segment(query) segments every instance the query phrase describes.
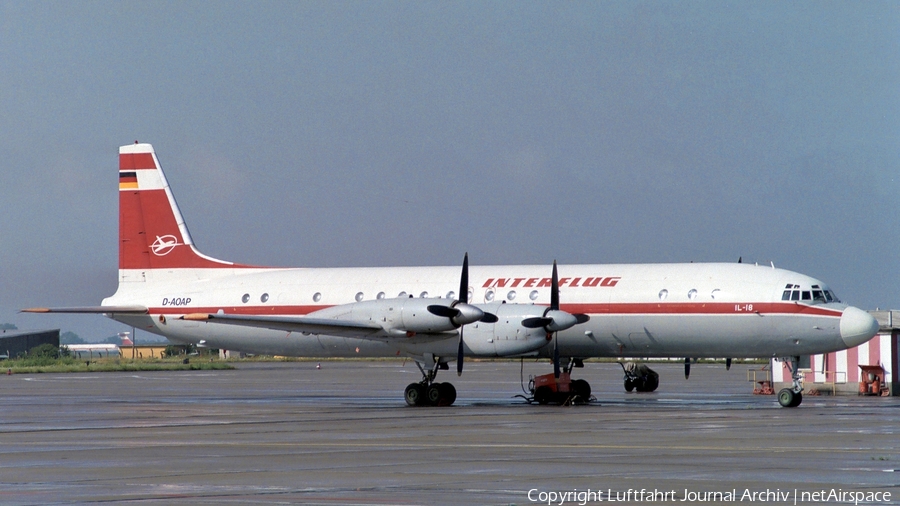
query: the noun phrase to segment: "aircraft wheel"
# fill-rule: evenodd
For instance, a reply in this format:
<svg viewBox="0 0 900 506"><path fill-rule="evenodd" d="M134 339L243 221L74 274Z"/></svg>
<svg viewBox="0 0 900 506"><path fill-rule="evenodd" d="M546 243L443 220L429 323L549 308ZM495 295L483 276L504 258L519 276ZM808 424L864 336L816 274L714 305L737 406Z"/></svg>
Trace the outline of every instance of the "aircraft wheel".
<svg viewBox="0 0 900 506"><path fill-rule="evenodd" d="M421 405L424 399L424 389L422 385L418 383L412 383L406 387L404 395L406 403L411 406Z"/></svg>
<svg viewBox="0 0 900 506"><path fill-rule="evenodd" d="M545 386L541 386L536 389L534 393L534 400L540 404L547 404L551 400L553 396L553 392L549 387Z"/></svg>
<svg viewBox="0 0 900 506"><path fill-rule="evenodd" d="M802 401L802 393L798 392L794 392L792 389L786 388L779 391L778 396L778 400L779 404L783 407L795 407L799 406Z"/></svg>
<svg viewBox="0 0 900 506"><path fill-rule="evenodd" d="M440 399L438 405L444 406L448 406L452 405L455 401L457 397L457 393L455 387L450 383L440 383L440 393L441 391Z"/></svg>
<svg viewBox="0 0 900 506"><path fill-rule="evenodd" d="M630 379L626 379L624 382L624 387L626 391L626 392L630 393L634 390L635 386L634 382Z"/></svg>
<svg viewBox="0 0 900 506"><path fill-rule="evenodd" d="M442 395L442 383L432 383L425 391L425 395L424 404L435 406L439 405Z"/></svg>
<svg viewBox="0 0 900 506"><path fill-rule="evenodd" d="M591 395L591 388L589 384L586 380L578 379L571 382L571 388L583 401L587 402Z"/></svg>

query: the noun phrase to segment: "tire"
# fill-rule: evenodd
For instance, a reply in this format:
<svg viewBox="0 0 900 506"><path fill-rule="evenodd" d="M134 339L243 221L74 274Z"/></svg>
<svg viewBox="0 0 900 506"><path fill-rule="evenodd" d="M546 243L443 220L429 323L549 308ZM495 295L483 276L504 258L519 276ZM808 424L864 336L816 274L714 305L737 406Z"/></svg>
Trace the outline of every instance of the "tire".
<svg viewBox="0 0 900 506"><path fill-rule="evenodd" d="M630 379L626 379L624 382L624 387L626 391L626 392L630 393L634 390L635 386L634 382Z"/></svg>
<svg viewBox="0 0 900 506"><path fill-rule="evenodd" d="M659 381L658 376L652 375L645 379L645 388L647 392L652 392L657 389L659 385Z"/></svg>
<svg viewBox="0 0 900 506"><path fill-rule="evenodd" d="M541 386L536 389L534 393L534 400L540 404L545 404L549 403L553 396L553 391L549 387L545 386Z"/></svg>
<svg viewBox="0 0 900 506"><path fill-rule="evenodd" d="M417 383L412 383L406 387L404 394L405 399L406 403L410 406L415 406L420 405L424 399L424 389L422 385Z"/></svg>
<svg viewBox="0 0 900 506"><path fill-rule="evenodd" d="M779 403L782 407L791 408L799 406L802 400L802 393L796 392L788 388L780 390L777 397Z"/></svg>
<svg viewBox="0 0 900 506"><path fill-rule="evenodd" d="M590 399L591 393L591 388L589 384L586 380L578 379L571 382L571 389L580 397L582 401L586 402Z"/></svg>
<svg viewBox="0 0 900 506"><path fill-rule="evenodd" d="M442 395L442 383L433 383L425 389L425 398L423 404L434 406L439 405Z"/></svg>
<svg viewBox="0 0 900 506"><path fill-rule="evenodd" d="M441 394L439 404L437 405L444 406L448 406L452 405L455 401L457 397L457 393L455 387L450 383L442 383L440 387Z"/></svg>

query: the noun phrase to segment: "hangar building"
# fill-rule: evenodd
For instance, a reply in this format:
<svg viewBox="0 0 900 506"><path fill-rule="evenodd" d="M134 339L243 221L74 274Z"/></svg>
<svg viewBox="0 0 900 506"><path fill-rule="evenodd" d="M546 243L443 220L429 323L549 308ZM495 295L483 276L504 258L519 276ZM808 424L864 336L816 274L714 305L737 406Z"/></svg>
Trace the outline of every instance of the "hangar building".
<svg viewBox="0 0 900 506"><path fill-rule="evenodd" d="M18 330L5 330L0 333L0 355L4 358L15 358L24 355L33 348L43 344L51 344L59 348L60 334L60 329L55 329L51 330L34 330L30 331Z"/></svg>

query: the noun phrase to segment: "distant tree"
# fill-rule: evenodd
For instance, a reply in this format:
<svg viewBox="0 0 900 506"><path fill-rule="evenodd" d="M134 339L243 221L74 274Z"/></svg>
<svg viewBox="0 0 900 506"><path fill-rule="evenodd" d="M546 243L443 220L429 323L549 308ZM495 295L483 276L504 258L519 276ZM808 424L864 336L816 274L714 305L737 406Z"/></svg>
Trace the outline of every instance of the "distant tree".
<svg viewBox="0 0 900 506"><path fill-rule="evenodd" d="M0 330L17 330L17 326L13 324L9 323L3 323L1 324L0 325Z"/></svg>
<svg viewBox="0 0 900 506"><path fill-rule="evenodd" d="M81 338L75 333L70 331L66 331L61 334L60 339L60 344L66 344L64 345L73 344L87 344L85 340Z"/></svg>
<svg viewBox="0 0 900 506"><path fill-rule="evenodd" d="M176 345L167 345L164 351L164 356L169 357L177 356L180 354L184 353L184 347Z"/></svg>
<svg viewBox="0 0 900 506"><path fill-rule="evenodd" d="M29 350L28 356L33 358L37 358L58 359L60 356L60 351L58 347L54 345L49 343L45 343L35 347Z"/></svg>
<svg viewBox="0 0 900 506"><path fill-rule="evenodd" d="M120 345L121 343L121 338L116 335L117 336L110 336L104 339L101 343L108 344Z"/></svg>

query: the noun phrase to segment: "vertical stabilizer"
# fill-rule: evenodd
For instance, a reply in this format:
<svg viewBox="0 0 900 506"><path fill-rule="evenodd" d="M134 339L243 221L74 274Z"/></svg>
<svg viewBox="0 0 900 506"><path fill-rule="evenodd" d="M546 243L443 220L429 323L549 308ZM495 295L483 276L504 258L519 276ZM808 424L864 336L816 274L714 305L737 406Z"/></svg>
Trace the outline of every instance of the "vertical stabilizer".
<svg viewBox="0 0 900 506"><path fill-rule="evenodd" d="M234 264L207 257L196 250L151 144L135 144L119 147L119 270L137 270L187 268L218 268L234 266Z"/></svg>

